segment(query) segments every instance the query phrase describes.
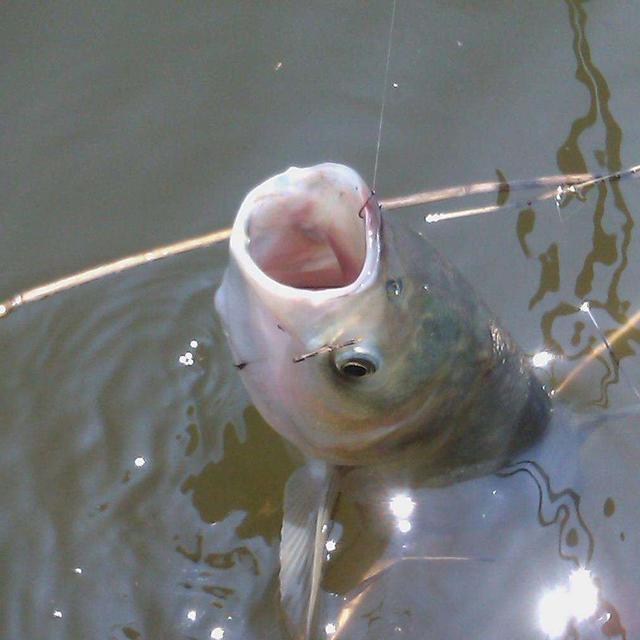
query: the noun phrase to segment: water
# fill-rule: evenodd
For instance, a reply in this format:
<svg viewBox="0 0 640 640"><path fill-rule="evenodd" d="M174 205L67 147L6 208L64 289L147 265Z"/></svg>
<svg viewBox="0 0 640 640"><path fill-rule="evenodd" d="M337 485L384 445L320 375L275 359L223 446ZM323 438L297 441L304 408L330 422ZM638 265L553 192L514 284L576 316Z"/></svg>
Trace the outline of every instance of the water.
<svg viewBox="0 0 640 640"><path fill-rule="evenodd" d="M276 607L277 540L284 484L297 458L257 417L239 384L213 311L212 297L227 257L219 246L95 283L20 310L0 324L0 458L3 516L0 522L1 626L6 638L209 638L281 637L282 627ZM0 8L3 90L3 203L0 215L0 297L99 262L230 224L244 192L264 178L290 165L340 160L371 178L391 3L315 3L265 7L250 3L164 7L123 3L91 7L71 2L42 7L16 4ZM398 3L377 188L382 196L494 178L497 169L510 178L583 170L602 172L638 162L638 7L633 3L403 2ZM587 298L604 331L614 330L638 309L638 240L633 225L640 198L639 185L631 181L590 190L585 203L574 199L558 212L552 201L525 214L517 212L424 226L425 209L400 213L429 236L460 268L529 353L546 347L575 359L554 364L542 375L553 387L600 337L578 305ZM563 477L560 461L548 461L554 491L578 487L596 550L610 560L593 559L630 638L639 630L633 597L640 585L632 555L638 513L633 430L593 439L573 463L601 484ZM429 598L415 602L418 635L445 608L458 623L453 635L482 619L482 609L444 588L450 566L421 566L382 578L379 587L394 607L405 581L424 579ZM561 395L573 409L617 411L638 400L605 353ZM522 570L538 567L526 596L563 581L572 564L555 555L560 533L541 527ZM424 548L456 538L466 522L474 525L476 547L492 533L471 517L460 523L425 498L422 519L411 531ZM351 589L358 567L385 554L375 538L334 559L326 586L339 593ZM638 380L637 328L614 347L630 378ZM522 472L512 479L533 502L527 516L535 527L537 490ZM480 586L488 570L481 561L457 570ZM393 614L384 609L375 634L396 634ZM606 499L614 499L615 513L604 515ZM524 637L545 637L534 624ZM484 588L499 598L500 584ZM484 500L471 500L479 514Z"/></svg>

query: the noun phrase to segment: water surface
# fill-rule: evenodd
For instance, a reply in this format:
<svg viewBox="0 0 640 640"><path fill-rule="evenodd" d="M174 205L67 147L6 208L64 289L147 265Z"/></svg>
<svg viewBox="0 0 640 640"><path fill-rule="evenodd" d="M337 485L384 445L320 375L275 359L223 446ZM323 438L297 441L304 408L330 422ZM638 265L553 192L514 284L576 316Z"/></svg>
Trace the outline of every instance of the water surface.
<svg viewBox="0 0 640 640"><path fill-rule="evenodd" d="M279 637L284 633L276 603L277 544L284 482L299 461L252 410L230 361L211 302L227 258L222 245L110 278L22 309L0 323L0 396L2 635L11 638L232 638ZM0 297L105 260L230 224L243 194L260 180L293 164L305 165L327 160L345 162L371 178L391 6L387 3L307 3L267 7L248 2L166 6L120 3L91 7L72 2L46 6L6 5L0 11L3 79L3 204L0 214ZM634 3L560 2L400 2L397 9L377 189L382 196L494 178L498 170L509 179L561 172L608 172L639 162L638 8ZM601 337L579 306L588 299L604 332L621 327L638 308L637 183L601 184L559 210L551 202L532 209L426 226L422 209L399 214L434 241L478 289L528 353L545 348L566 356L541 375L553 388ZM633 599L640 582L631 562L638 512L633 430L621 431L610 412L609 431L590 441L571 469L592 469L600 484L579 482L586 520L602 562L593 556L629 638L640 629ZM452 574L449 566L417 565L380 586L394 607L408 578L423 586L428 597L411 600L418 622L404 627L387 608L370 624L380 636L421 637L439 611L448 610L460 636L483 613L443 587ZM606 351L565 391L564 402L578 411L618 411L638 400ZM524 471L511 478L533 502L523 518L541 530L521 567L538 570L521 593L531 595L563 580L572 565L557 554L558 541L572 529L537 526L537 486ZM479 526L484 500L480 485L464 496L471 515L461 522L427 499L412 534L424 550L435 542L491 539L492 528ZM376 541L335 556L326 589L347 594L360 567L386 553ZM614 346L629 380L638 380L637 328ZM549 462L555 492L579 485L556 458ZM468 585L482 585L490 568L479 562L465 566ZM358 637L376 600L358 610L351 633ZM544 632L533 623L521 637L544 638ZM320 627L332 622L333 601L330 597Z"/></svg>

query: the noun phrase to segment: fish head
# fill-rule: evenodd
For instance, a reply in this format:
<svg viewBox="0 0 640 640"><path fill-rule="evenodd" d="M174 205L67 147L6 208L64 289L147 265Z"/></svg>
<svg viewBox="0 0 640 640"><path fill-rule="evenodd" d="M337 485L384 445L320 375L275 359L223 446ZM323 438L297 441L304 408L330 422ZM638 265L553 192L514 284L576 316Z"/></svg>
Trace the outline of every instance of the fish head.
<svg viewBox="0 0 640 640"><path fill-rule="evenodd" d="M307 168L292 168L265 181L247 195L236 217L230 241L230 262L215 300L237 366L254 404L272 426L306 454L335 464L356 465L374 462L412 448L426 461L450 460L446 467L459 464L450 458L461 440L471 445L473 459L493 454L511 439L510 426L527 402L531 379L520 353L457 271L423 238L382 213L371 190L352 168L329 163Z"/></svg>

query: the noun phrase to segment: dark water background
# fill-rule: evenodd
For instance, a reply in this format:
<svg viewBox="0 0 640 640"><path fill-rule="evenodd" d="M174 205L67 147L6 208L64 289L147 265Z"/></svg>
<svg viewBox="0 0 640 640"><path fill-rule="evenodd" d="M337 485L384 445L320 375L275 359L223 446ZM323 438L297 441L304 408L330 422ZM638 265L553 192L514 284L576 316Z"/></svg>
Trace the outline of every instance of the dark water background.
<svg viewBox="0 0 640 640"><path fill-rule="evenodd" d="M221 245L94 283L22 309L0 322L0 485L3 489L0 528L0 634L7 638L208 638L212 629L223 628L225 638L280 637L274 587L283 486L296 461L249 405L226 351L211 300L227 258ZM292 164L302 166L328 160L347 163L371 178L391 3L63 3L5 3L0 10L0 62L3 80L0 233L0 298L99 262L231 224L240 199L254 184ZM410 2L398 1L377 191L383 196L495 178L497 170L510 179L562 172L609 172L640 162L640 126L637 119L640 6L633 2ZM590 189L583 203L574 199L558 212L553 202L521 211L425 226L423 209L398 213L430 237L469 279L529 353L546 347L571 359L555 367L559 380L600 337L578 305L589 299L604 331L614 331L640 306L637 220L640 188L631 180ZM611 411L638 401L606 353L564 395L568 405L582 410L604 405ZM614 347L630 380L638 380L637 328ZM627 512L625 529L629 546L637 513ZM620 496L637 490L631 479ZM554 386L553 370L542 374Z"/></svg>

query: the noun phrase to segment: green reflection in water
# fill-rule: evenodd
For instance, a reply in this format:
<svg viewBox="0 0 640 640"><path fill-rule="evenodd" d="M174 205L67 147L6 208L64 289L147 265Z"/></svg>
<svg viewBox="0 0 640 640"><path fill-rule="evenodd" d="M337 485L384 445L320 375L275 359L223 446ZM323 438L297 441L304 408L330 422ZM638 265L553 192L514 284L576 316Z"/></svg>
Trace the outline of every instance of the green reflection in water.
<svg viewBox="0 0 640 640"><path fill-rule="evenodd" d="M239 566L249 571L250 575L257 576L261 574L258 559L248 547L238 546L227 552L211 553L204 555L203 550L203 538L202 534L196 534L195 548L191 551L181 544L176 545L175 550L184 557L196 564L203 562L214 570L229 570ZM185 589L190 590L196 588L209 595L214 596L210 604L219 610L225 607L225 601L236 594L236 589L218 584L200 584L202 579L211 580L216 579L216 573L208 570L200 570L196 581L185 581L179 584Z"/></svg>
<svg viewBox="0 0 640 640"><path fill-rule="evenodd" d="M536 215L534 209L528 208L523 210L519 213L516 230L518 239L523 252L527 257L531 257L531 251L527 242L527 237L533 230L535 226L535 219Z"/></svg>
<svg viewBox="0 0 640 640"><path fill-rule="evenodd" d="M342 526L342 535L338 546L327 565L323 578L323 585L326 590L339 594L346 594L354 589L369 575L371 567L377 559L381 557L390 540L390 533L387 521L380 521L378 512L373 519L371 514L341 493L332 517Z"/></svg>
<svg viewBox="0 0 640 640"><path fill-rule="evenodd" d="M496 174L499 182L501 183L498 191L496 203L497 206L501 206L505 204L509 197L510 189L506 177L503 172L496 168Z"/></svg>
<svg viewBox="0 0 640 640"><path fill-rule="evenodd" d="M611 497L607 497L603 505L603 513L605 517L611 517L615 512L616 505L615 504L615 500Z"/></svg>
<svg viewBox="0 0 640 640"><path fill-rule="evenodd" d="M243 510L247 515L237 529L238 537L247 538L261 535L268 543L279 536L282 519L282 497L286 481L295 468L283 439L274 432L263 420L254 407L248 407L244 414L247 435L245 443L239 440L232 424L226 425L224 432L224 455L220 461L207 463L199 474L189 476L180 487L184 493L191 493L192 501L204 522L211 523L222 520L232 511Z"/></svg>
<svg viewBox="0 0 640 640"><path fill-rule="evenodd" d="M554 325L560 318L580 313L580 304L588 295L593 308L606 310L612 320L621 325L628 321L629 300L620 300L619 289L621 277L628 265L628 249L632 238L633 220L618 181L596 184L597 195L593 217L592 245L577 276L574 289L578 303L562 301L541 317L541 328L547 347L574 361L590 353L592 344L596 342L591 335L583 338L582 328L575 330L570 345L579 349L576 353L566 354L564 348L554 336ZM585 0L566 0L573 37L573 50L577 61L576 78L588 90L589 106L587 112L573 121L567 137L556 152L559 169L565 173L590 171L579 144L580 137L599 122L603 123L605 132L604 149L594 150L594 156L600 166L611 172L622 169L621 152L622 132L609 107L611 94L605 77L593 62L586 34L587 14L585 10ZM600 386L601 397L594 402L608 406L607 388L619 380L617 363L610 364L606 358L597 358L605 367ZM593 293L594 276L597 265L613 268L607 289L606 299L599 301ZM632 328L614 345L618 361L636 352L630 342L640 343L640 329ZM549 291L559 290L548 286L552 277L549 263L542 260L541 287L533 297L531 307ZM518 236L527 256L527 245L523 242L526 220L519 223ZM612 233L605 232L605 217L609 227L616 225L619 230ZM606 207L610 192L615 207ZM559 288L559 258L557 287ZM609 336L614 329L604 332Z"/></svg>
<svg viewBox="0 0 640 640"><path fill-rule="evenodd" d="M539 255L539 260L541 264L541 274L539 287L536 293L534 294L529 303L529 309L531 309L549 292L555 292L559 291L560 281L559 256L557 243L552 243L547 250Z"/></svg>
<svg viewBox="0 0 640 640"><path fill-rule="evenodd" d="M582 339L582 332L585 327L585 323L581 321L576 321L574 324L574 332L571 338L571 343L574 347L579 345Z"/></svg>

